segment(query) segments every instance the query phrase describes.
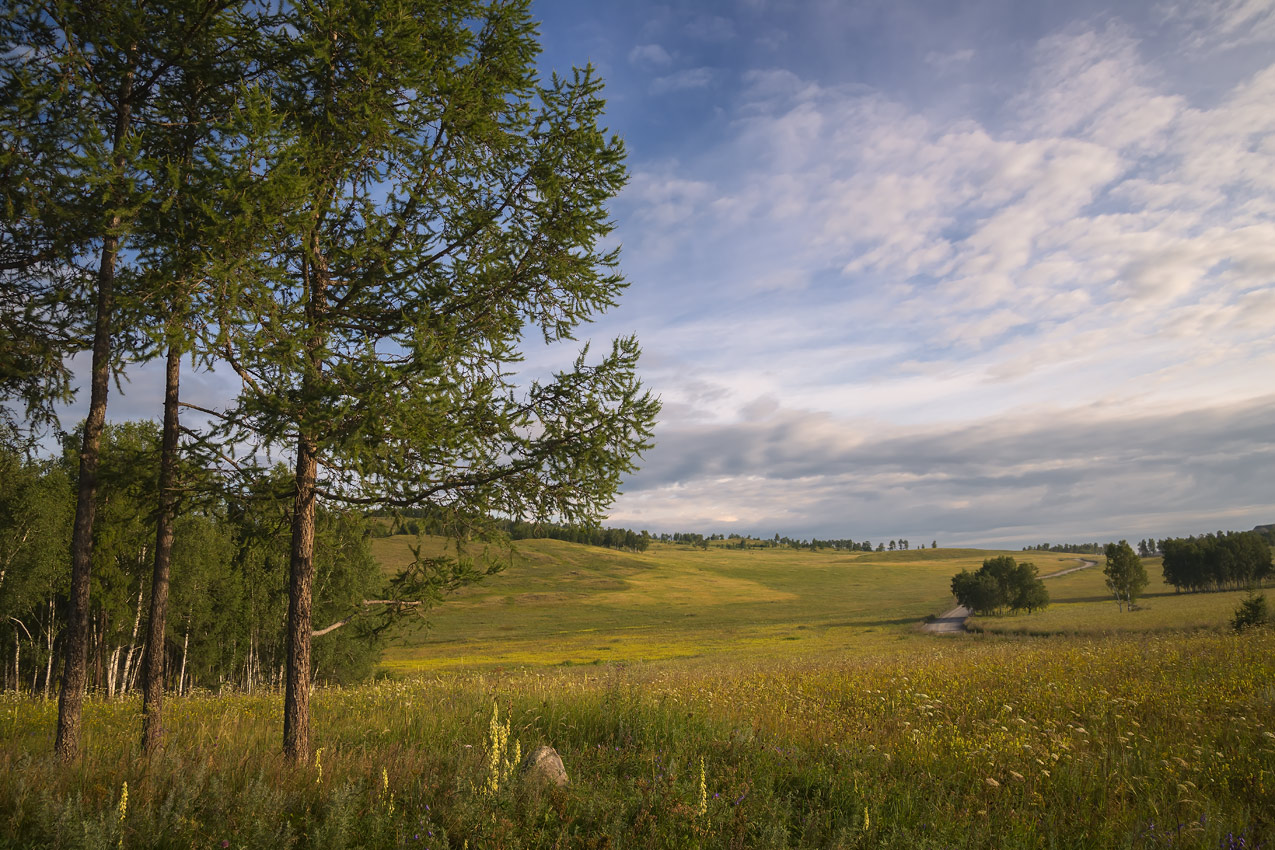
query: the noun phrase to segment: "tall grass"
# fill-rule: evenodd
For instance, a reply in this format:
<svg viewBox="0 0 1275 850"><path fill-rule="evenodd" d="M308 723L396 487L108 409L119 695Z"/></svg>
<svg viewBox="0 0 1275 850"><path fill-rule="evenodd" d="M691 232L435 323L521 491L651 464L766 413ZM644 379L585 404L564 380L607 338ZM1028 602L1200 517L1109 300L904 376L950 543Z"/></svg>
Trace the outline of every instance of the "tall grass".
<svg viewBox="0 0 1275 850"><path fill-rule="evenodd" d="M61 767L51 756L55 704L9 696L0 701L0 847L426 847L435 848L610 847L1252 847L1275 836L1275 634L1266 630L1238 636L1158 634L1148 637L936 640L886 657L615 665L405 678L315 694L315 730L322 763L292 769L278 755L280 700L273 695L199 695L170 701L168 747L149 761L137 749L138 703L90 701L86 708L86 755L76 764ZM487 791L493 700L522 752L546 743L561 752L572 783L561 791L514 780ZM126 781L129 800L121 818L120 796Z"/></svg>

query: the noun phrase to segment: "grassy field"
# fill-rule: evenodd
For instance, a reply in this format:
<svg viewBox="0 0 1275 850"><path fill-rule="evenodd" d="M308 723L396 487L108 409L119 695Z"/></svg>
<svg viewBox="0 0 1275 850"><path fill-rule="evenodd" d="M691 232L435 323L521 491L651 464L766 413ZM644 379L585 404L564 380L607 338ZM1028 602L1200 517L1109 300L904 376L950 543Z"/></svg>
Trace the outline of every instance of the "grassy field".
<svg viewBox="0 0 1275 850"><path fill-rule="evenodd" d="M961 568L976 569L990 553L984 550L944 549L873 553L840 553L830 550L696 548L658 543L641 555L548 540L519 541L509 566L498 576L460 593L433 614L429 635L416 634L399 641L387 651L383 665L397 673L498 666L581 664L677 658L822 656L842 650L884 652L914 641L918 622L951 606L950 579ZM411 537L397 536L374 540L374 552L389 569L410 557ZM1077 566L1075 556L1046 553L1034 559L1043 574ZM439 539L425 539L425 551L436 552L445 545Z"/></svg>
<svg viewBox="0 0 1275 850"><path fill-rule="evenodd" d="M168 701L168 748L152 761L139 754L137 700L88 700L84 758L68 768L51 756L56 703L9 695L0 699L0 847L325 848L355 847L496 848L1272 848L1275 834L1275 630L1232 635L1222 627L1231 610L1192 614L1207 629L1170 629L1200 597L1154 596L1114 629L1103 626L1099 569L1049 580L1057 604L1043 614L982 621L983 633L951 637L926 636L916 627L923 616L951 607L947 582L991 553L949 550L859 554L657 548L638 556L538 540L522 544L508 571L443 606L431 634L410 636L387 655L387 678L354 688L318 690L313 700L316 761L298 770L281 761L281 696L207 693ZM505 768L540 743L560 751L572 781L564 790L539 788ZM386 564L407 553L403 537L377 541ZM1043 573L1076 565L1072 557L1032 555ZM491 729L507 725L508 749L495 747Z"/></svg>

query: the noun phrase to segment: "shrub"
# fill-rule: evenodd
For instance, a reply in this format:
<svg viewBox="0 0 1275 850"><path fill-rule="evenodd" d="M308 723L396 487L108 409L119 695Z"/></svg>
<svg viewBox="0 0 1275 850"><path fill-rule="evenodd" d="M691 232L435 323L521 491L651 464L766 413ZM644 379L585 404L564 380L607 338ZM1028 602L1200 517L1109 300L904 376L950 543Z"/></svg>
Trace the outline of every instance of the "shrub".
<svg viewBox="0 0 1275 850"><path fill-rule="evenodd" d="M1231 624L1234 631L1241 632L1254 627L1264 626L1271 622L1266 595L1250 591L1248 596L1236 610Z"/></svg>

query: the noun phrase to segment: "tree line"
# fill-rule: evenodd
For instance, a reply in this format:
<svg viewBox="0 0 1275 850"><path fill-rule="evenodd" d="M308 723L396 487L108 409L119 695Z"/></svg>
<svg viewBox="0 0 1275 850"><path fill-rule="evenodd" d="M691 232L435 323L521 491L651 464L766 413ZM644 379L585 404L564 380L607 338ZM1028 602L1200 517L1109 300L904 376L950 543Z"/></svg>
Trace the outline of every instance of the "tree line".
<svg viewBox="0 0 1275 850"><path fill-rule="evenodd" d="M1165 582L1180 590L1195 591L1250 587L1267 579L1272 573L1272 558L1270 546L1260 534L1253 531L1241 532L1218 532L1204 535L1167 539L1160 542L1163 559L1163 575Z"/></svg>
<svg viewBox="0 0 1275 850"><path fill-rule="evenodd" d="M66 761L80 753L83 697L90 684L89 658L101 642L95 602L99 509L106 516L103 458L110 384L149 360L162 362L165 388L154 497L149 608L137 621L142 651L143 745L151 753L161 741L163 694L174 682L166 650L170 575L183 521L181 464L219 468L231 493L275 492L273 457L287 459L287 555L283 745L294 762L309 758L309 689L315 674L316 593L326 512L435 506L471 534L494 516L588 524L599 519L650 438L659 405L636 378L639 344L630 336L595 354L584 345L573 363L539 382L514 380L523 340L567 341L575 328L616 303L625 286L606 204L626 182L623 142L603 126L602 84L590 66L544 79L537 73L537 28L522 0L405 1L390 8L371 0L270 4L217 0L159 0L146 4L84 4L62 0L14 0L0 19L0 127L0 321L0 433L12 447L55 425L54 405L86 389L88 414L78 436L55 750ZM232 372L242 391L224 402L182 396L182 367L190 363ZM399 606L425 603L454 566L416 561L390 588ZM76 387L68 363L77 352L89 358L85 387Z"/></svg>
<svg viewBox="0 0 1275 850"><path fill-rule="evenodd" d="M278 469L250 492L231 495L208 487L186 499L175 522L166 628L162 650L172 690L279 687L285 666L290 503L286 470ZM0 681L5 689L50 697L62 672L70 577L70 549L78 468L78 441L70 437L57 457L37 461L0 448L0 475L7 484L0 494L0 608L6 619L0 634ZM140 689L144 638L140 627L150 603L160 433L155 422L106 424L100 449L98 501L93 556L95 591L91 599L86 687L111 697ZM317 515L315 621L324 628L386 593L386 580L369 552L370 524L358 512L322 507ZM342 684L368 676L378 655L385 619L359 618L325 634L314 643L313 680ZM186 467L180 478L188 485L219 476L219 470Z"/></svg>

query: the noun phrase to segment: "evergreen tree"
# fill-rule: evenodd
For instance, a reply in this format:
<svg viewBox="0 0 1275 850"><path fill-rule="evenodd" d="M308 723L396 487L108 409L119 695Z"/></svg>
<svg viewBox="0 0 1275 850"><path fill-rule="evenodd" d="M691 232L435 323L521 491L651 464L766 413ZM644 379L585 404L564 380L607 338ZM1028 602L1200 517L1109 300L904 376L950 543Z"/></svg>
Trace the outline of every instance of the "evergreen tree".
<svg viewBox="0 0 1275 850"><path fill-rule="evenodd" d="M573 367L520 390L511 376L524 330L537 326L547 343L568 339L574 327L614 303L625 283L617 268L618 253L598 245L611 229L604 204L624 184L623 145L601 129L601 83L589 68L541 85L535 74L535 27L524 1L408 3L392 14L370 0L290 7L276 37L287 58L271 81L276 110L262 115L257 149L268 152L260 206L280 213L261 228L261 278L217 316L221 351L244 381L245 394L225 415L227 434L294 453L284 750L292 760L308 759L315 523L319 502L439 508L459 534L481 534L486 516L595 522L648 438L658 406L635 378L637 340L618 339L607 356L589 364L585 345ZM464 563L420 560L394 582L395 600L409 605L445 572L461 577Z"/></svg>
<svg viewBox="0 0 1275 850"><path fill-rule="evenodd" d="M144 4L86 4L57 0L18 0L3 18L4 49L0 69L9 132L2 168L6 241L0 309L7 321L19 315L11 298L30 294L32 307L21 313L21 337L12 344L0 344L0 359L17 364L0 382L0 395L37 401L66 394L67 385L61 359L80 344L81 335L91 337L90 399L80 447L76 516L72 533L70 606L55 747L64 760L79 753L81 708L86 676L93 541L99 456L111 373L128 354L119 347L121 326L118 311L123 301L145 302L147 296L132 289L139 282L126 248L139 227L139 213L154 192L159 169L147 152L148 142L165 123L165 95L230 4L225 0L173 0ZM37 347L28 343L41 333L48 333Z"/></svg>

